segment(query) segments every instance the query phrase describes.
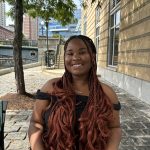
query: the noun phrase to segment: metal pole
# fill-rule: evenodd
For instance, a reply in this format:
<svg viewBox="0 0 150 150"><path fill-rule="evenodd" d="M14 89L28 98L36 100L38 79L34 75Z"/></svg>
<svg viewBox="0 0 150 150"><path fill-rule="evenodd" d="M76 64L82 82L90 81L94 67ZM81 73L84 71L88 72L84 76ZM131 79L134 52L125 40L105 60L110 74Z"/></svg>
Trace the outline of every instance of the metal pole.
<svg viewBox="0 0 150 150"><path fill-rule="evenodd" d="M47 52L48 50L48 21L46 21L46 31L47 43Z"/></svg>
<svg viewBox="0 0 150 150"><path fill-rule="evenodd" d="M48 53L49 55L48 50L48 20L46 20L45 24L46 22L46 35L47 41L46 39L47 43L47 64L49 68L49 57Z"/></svg>

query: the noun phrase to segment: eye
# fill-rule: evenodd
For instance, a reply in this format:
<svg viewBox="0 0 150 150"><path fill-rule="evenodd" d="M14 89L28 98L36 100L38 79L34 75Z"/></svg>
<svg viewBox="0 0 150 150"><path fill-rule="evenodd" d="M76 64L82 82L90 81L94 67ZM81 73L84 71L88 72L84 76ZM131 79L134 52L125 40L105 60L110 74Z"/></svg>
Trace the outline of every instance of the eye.
<svg viewBox="0 0 150 150"><path fill-rule="evenodd" d="M87 53L85 52L87 51L80 51L79 54L83 54L82 55Z"/></svg>
<svg viewBox="0 0 150 150"><path fill-rule="evenodd" d="M66 52L66 55L72 56L74 54L71 52Z"/></svg>

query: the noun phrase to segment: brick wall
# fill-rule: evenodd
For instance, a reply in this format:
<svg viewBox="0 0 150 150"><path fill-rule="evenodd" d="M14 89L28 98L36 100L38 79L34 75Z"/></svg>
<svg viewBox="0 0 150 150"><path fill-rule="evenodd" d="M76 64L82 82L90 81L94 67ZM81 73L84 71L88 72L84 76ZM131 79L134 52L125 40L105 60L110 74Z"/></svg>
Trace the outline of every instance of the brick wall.
<svg viewBox="0 0 150 150"><path fill-rule="evenodd" d="M15 34L11 31L7 29L5 29L5 28L0 26L0 40L13 39L14 35Z"/></svg>

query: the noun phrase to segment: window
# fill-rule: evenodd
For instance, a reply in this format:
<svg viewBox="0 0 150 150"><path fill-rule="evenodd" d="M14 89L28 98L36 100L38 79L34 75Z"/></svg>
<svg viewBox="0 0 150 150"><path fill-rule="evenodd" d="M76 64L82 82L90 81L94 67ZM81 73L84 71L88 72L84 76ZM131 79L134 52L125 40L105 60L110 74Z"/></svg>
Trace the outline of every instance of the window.
<svg viewBox="0 0 150 150"><path fill-rule="evenodd" d="M96 20L95 18L96 30L95 34L96 32L96 40L95 38L96 44L95 43L97 51L100 45L100 8L99 4L96 8L96 15L95 13L96 17L95 15Z"/></svg>
<svg viewBox="0 0 150 150"><path fill-rule="evenodd" d="M100 8L99 4L96 8L96 25L99 24L100 20Z"/></svg>
<svg viewBox="0 0 150 150"><path fill-rule="evenodd" d="M99 35L100 31L99 32L100 28L99 25L96 29L96 49L98 50L100 43L100 33Z"/></svg>
<svg viewBox="0 0 150 150"><path fill-rule="evenodd" d="M119 3L121 0L111 0L111 8L115 8Z"/></svg>
<svg viewBox="0 0 150 150"><path fill-rule="evenodd" d="M114 8L113 7L113 12L111 12L110 19L110 28L109 26L110 30L109 30L110 32L109 43L108 58L108 65L111 66L116 66L118 63L118 51L119 37L120 21L120 10L117 4L118 1L119 3L119 0L113 0L113 3L112 4L116 3L114 4L116 4Z"/></svg>
<svg viewBox="0 0 150 150"><path fill-rule="evenodd" d="M83 34L86 35L87 25L87 16L85 14L84 19L84 29Z"/></svg>

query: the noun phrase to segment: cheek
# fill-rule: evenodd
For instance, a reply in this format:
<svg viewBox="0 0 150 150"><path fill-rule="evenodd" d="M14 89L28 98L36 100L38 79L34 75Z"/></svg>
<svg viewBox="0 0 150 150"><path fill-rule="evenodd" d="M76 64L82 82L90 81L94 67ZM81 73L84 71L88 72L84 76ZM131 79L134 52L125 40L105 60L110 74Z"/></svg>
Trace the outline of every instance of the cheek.
<svg viewBox="0 0 150 150"><path fill-rule="evenodd" d="M70 65L70 59L67 57L65 57L64 60L64 65L66 66Z"/></svg>
<svg viewBox="0 0 150 150"><path fill-rule="evenodd" d="M89 64L89 70L92 66L92 63L90 61Z"/></svg>
<svg viewBox="0 0 150 150"><path fill-rule="evenodd" d="M91 57L89 55L86 60L87 60L87 64L88 64L90 68L92 65Z"/></svg>

